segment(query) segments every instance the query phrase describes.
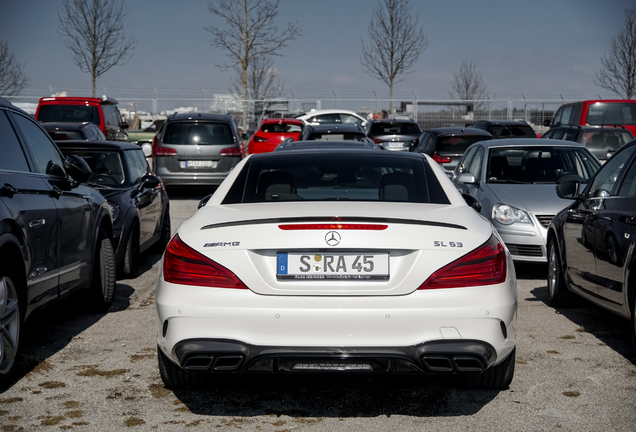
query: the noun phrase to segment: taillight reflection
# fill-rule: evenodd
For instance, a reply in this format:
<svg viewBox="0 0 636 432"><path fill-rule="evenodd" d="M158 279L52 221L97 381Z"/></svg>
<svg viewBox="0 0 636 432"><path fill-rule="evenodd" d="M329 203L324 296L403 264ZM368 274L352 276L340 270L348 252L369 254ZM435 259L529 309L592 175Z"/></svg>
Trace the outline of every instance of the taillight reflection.
<svg viewBox="0 0 636 432"><path fill-rule="evenodd" d="M433 273L418 289L454 288L497 284L505 281L507 272L505 251L503 246L494 235L487 242L475 250L442 268Z"/></svg>
<svg viewBox="0 0 636 432"><path fill-rule="evenodd" d="M175 235L168 245L164 256L163 269L163 277L165 281L176 284L222 288L247 289L240 279L231 271L201 254L188 246L180 239L178 235Z"/></svg>

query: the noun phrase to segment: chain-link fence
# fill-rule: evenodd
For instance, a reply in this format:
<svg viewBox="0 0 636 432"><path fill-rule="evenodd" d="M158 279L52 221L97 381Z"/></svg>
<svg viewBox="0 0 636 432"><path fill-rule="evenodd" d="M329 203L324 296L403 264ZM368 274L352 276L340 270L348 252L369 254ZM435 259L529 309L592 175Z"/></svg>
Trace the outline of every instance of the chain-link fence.
<svg viewBox="0 0 636 432"><path fill-rule="evenodd" d="M147 119L164 117L175 112L203 112L231 114L238 125L246 125L247 131L253 131L264 118L292 117L314 109L336 109L353 111L363 116L370 118L384 110L391 111L389 115L414 119L424 129L436 127L453 126L465 127L479 120L522 120L528 122L538 132L544 132L544 120L551 119L560 105L570 101L562 99L544 100L437 100L410 98L395 98L392 102L388 99L346 99L342 98L320 99L306 99L282 98L271 100L254 100L244 101L234 98L230 95L209 95L202 89L199 97L192 97L196 94L193 90L185 97L169 97L164 93L159 97L156 92L137 93L140 97L130 97L127 91L109 91L108 96L118 99L120 111L129 121L136 115ZM52 96L49 94L28 94L12 97L11 101L28 112L34 113L40 97ZM60 97L67 93L58 93Z"/></svg>

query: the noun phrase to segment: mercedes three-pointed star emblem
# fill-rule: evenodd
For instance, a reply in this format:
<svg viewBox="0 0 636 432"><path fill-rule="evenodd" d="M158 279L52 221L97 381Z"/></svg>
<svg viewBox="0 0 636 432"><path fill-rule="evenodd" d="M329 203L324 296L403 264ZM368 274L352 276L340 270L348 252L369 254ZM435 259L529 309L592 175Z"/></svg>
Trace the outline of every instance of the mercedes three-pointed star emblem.
<svg viewBox="0 0 636 432"><path fill-rule="evenodd" d="M331 231L326 234L325 239L326 243L330 246L335 246L339 244L341 240L341 237L339 233L335 231Z"/></svg>

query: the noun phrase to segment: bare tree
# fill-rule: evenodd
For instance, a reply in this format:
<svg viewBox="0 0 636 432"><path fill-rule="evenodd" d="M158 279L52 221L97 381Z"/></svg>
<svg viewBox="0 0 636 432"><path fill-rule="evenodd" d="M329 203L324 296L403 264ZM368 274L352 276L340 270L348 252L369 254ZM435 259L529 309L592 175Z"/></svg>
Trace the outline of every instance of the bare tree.
<svg viewBox="0 0 636 432"><path fill-rule="evenodd" d="M24 73L23 69L23 65L19 64L15 58L14 53L9 50L8 42L4 41L0 41L0 95L10 97L18 94L25 88L28 83L28 79Z"/></svg>
<svg viewBox="0 0 636 432"><path fill-rule="evenodd" d="M247 99L254 100L260 100L269 99L281 96L284 90L284 86L280 80L279 72L273 65L273 60L271 56L265 55L254 57L248 68L247 75ZM239 65L233 66L234 74L230 83L230 90L235 94L243 96L243 72Z"/></svg>
<svg viewBox="0 0 636 432"><path fill-rule="evenodd" d="M73 61L82 71L90 73L92 86L92 96L95 97L96 79L115 66L126 64L130 58L137 41L124 35L126 13L123 0L63 0L62 10L58 12L58 32L67 37L66 46L71 50Z"/></svg>
<svg viewBox="0 0 636 432"><path fill-rule="evenodd" d="M632 99L636 94L636 4L625 8L625 20L617 35L612 39L609 53L601 58L601 68L594 78L594 82L596 86L609 90L626 99Z"/></svg>
<svg viewBox="0 0 636 432"><path fill-rule="evenodd" d="M484 99L486 91L486 87L481 74L477 71L475 63L471 61L463 61L458 72L453 72L453 80L449 94L450 99L464 100L477 100ZM478 103L477 106L473 106L473 110L482 105Z"/></svg>
<svg viewBox="0 0 636 432"><path fill-rule="evenodd" d="M280 32L273 22L278 14L279 0L209 0L208 4L209 12L224 20L226 28L212 26L204 27L213 36L211 42L213 46L223 49L230 60L230 65L217 65L223 68L238 67L242 75L242 97L245 102L248 97L248 70L255 57L281 55L280 50L287 46L288 42L301 35L300 29L293 23L288 23L286 28ZM247 131L247 102L243 103L243 129Z"/></svg>
<svg viewBox="0 0 636 432"><path fill-rule="evenodd" d="M408 0L380 0L373 11L372 18L366 31L369 41L361 40L361 62L363 70L373 77L384 82L389 86L390 98L390 112L393 108L393 96L394 84L403 80L417 62L421 54L428 47L428 40L419 24L419 15L414 13Z"/></svg>

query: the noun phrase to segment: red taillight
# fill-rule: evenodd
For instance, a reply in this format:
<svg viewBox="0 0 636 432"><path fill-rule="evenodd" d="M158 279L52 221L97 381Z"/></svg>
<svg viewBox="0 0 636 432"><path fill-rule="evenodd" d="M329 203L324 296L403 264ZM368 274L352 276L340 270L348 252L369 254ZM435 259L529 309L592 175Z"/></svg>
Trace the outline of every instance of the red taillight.
<svg viewBox="0 0 636 432"><path fill-rule="evenodd" d="M374 143L379 144L383 142L381 139L375 138L373 139Z"/></svg>
<svg viewBox="0 0 636 432"><path fill-rule="evenodd" d="M451 162L451 158L449 157L445 157L441 156L436 153L434 153L433 156L432 155L434 161L438 163L449 163Z"/></svg>
<svg viewBox="0 0 636 432"><path fill-rule="evenodd" d="M279 225L280 230L333 230L337 229L348 230L385 230L387 227L387 225L372 224L339 224L336 223L332 224L289 224Z"/></svg>
<svg viewBox="0 0 636 432"><path fill-rule="evenodd" d="M497 284L505 281L506 277L506 257L504 248L495 236L491 236L490 240L475 250L442 268L433 273L418 289L454 288Z"/></svg>
<svg viewBox="0 0 636 432"><path fill-rule="evenodd" d="M240 157L241 156L240 147L230 147L226 148L220 150L220 156L236 156Z"/></svg>
<svg viewBox="0 0 636 432"><path fill-rule="evenodd" d="M166 282L185 285L204 286L222 288L248 289L237 276L226 268L204 256L191 248L181 241L178 235L175 235L168 245L164 256L163 271L163 277Z"/></svg>
<svg viewBox="0 0 636 432"><path fill-rule="evenodd" d="M253 138L253 141L256 142L268 142L269 140L267 138L255 135Z"/></svg>
<svg viewBox="0 0 636 432"><path fill-rule="evenodd" d="M158 143L158 137L155 135L152 146L152 153L153 157L160 156L169 156L178 155L177 150L172 148L160 146Z"/></svg>

